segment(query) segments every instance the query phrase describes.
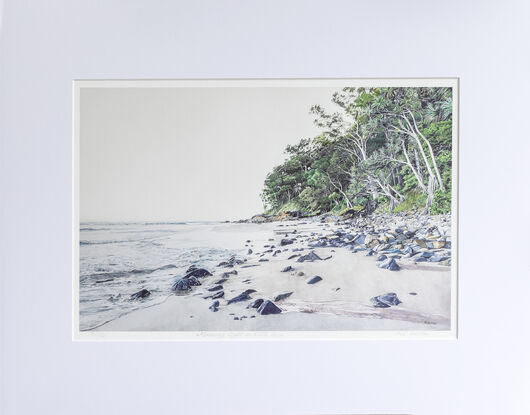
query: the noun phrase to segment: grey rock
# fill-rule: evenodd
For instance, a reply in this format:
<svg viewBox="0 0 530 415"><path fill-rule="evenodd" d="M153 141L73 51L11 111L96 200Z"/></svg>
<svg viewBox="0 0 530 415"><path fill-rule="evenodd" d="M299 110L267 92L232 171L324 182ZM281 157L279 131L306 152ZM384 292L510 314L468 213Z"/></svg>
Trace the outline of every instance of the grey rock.
<svg viewBox="0 0 530 415"><path fill-rule="evenodd" d="M386 269L393 271L397 271L401 269L400 268L394 258L391 258L386 260L379 265L379 268Z"/></svg>
<svg viewBox="0 0 530 415"><path fill-rule="evenodd" d="M265 300L258 309L257 312L262 315L278 314L281 313L281 309L275 305L272 301L268 300Z"/></svg>
<svg viewBox="0 0 530 415"><path fill-rule="evenodd" d="M295 269L291 266L288 266L284 268L280 271L283 272L287 272L292 271Z"/></svg>
<svg viewBox="0 0 530 415"><path fill-rule="evenodd" d="M323 260L313 251L309 252L311 253L298 257L297 262L306 262L304 261L312 262L318 260Z"/></svg>
<svg viewBox="0 0 530 415"><path fill-rule="evenodd" d="M277 302L285 299L291 296L293 292L290 292L286 293L280 294L275 297L273 301Z"/></svg>
<svg viewBox="0 0 530 415"><path fill-rule="evenodd" d="M372 298L370 299L374 306L374 307L379 308L388 308L392 306L399 305L401 302L395 293L387 293Z"/></svg>
<svg viewBox="0 0 530 415"><path fill-rule="evenodd" d="M318 276L314 276L310 278L305 282L308 284L314 284L322 280L322 277Z"/></svg>
<svg viewBox="0 0 530 415"><path fill-rule="evenodd" d="M146 289L143 289L131 295L130 298L131 300L142 299L149 297L151 293L150 291Z"/></svg>

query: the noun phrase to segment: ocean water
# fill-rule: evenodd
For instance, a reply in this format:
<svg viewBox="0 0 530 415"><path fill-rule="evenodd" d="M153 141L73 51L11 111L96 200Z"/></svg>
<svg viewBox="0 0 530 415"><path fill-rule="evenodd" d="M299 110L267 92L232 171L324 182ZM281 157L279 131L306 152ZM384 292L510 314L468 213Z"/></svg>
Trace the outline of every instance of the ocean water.
<svg viewBox="0 0 530 415"><path fill-rule="evenodd" d="M245 242L251 234L262 233L263 238L272 232L270 227L265 225L206 222L169 222L165 223L82 223L80 227L80 284L79 321L81 330L88 330L137 309L154 305L163 301L170 295L174 295L171 291L171 286L176 278L183 276L188 267L193 264L214 271L218 263L227 259L234 255L241 256L246 252ZM146 288L152 293L147 299L131 300L130 295Z"/></svg>

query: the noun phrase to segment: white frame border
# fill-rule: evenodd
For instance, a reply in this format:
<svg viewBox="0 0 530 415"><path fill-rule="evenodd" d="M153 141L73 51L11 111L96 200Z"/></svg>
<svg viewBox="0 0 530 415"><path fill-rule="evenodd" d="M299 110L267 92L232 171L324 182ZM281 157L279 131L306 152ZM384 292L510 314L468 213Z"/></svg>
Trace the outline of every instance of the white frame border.
<svg viewBox="0 0 530 415"><path fill-rule="evenodd" d="M72 155L72 237L73 241L72 284L72 340L77 341L192 341L271 340L457 340L458 333L458 177L459 155L458 151L459 133L459 78L345 78L323 79L192 79L170 80L73 80L73 115L72 124L73 132ZM82 88L129 88L238 87L340 87L347 86L359 87L453 87L452 170L452 253L451 278L451 313L450 330L442 331L252 331L230 331L224 332L202 331L116 331L112 332L98 331L79 331L79 188L80 166L80 93Z"/></svg>

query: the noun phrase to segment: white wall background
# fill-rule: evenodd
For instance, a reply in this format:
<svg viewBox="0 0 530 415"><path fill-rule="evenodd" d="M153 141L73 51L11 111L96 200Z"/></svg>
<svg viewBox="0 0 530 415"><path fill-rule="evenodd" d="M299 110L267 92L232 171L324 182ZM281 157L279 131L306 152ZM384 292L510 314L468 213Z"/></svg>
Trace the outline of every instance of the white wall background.
<svg viewBox="0 0 530 415"><path fill-rule="evenodd" d="M530 7L527 1L318 1L85 1L57 0L37 1L9 0L4 3L1 32L0 143L1 407L2 414L199 414L408 413L418 415L502 415L530 413L530 366L528 234L529 223L528 161L530 157L528 130ZM236 342L212 343L72 343L71 338L71 79L81 78L340 77L386 77L461 76L460 179L460 340L452 341Z"/></svg>

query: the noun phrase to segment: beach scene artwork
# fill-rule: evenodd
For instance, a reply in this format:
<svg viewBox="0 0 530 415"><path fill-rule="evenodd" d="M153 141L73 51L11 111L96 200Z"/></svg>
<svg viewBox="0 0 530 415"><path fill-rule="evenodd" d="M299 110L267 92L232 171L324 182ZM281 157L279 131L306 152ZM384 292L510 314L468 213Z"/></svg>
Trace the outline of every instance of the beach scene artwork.
<svg viewBox="0 0 530 415"><path fill-rule="evenodd" d="M457 80L453 79L353 80L104 81L76 81L74 85L74 339L158 339L265 337L454 337L456 333Z"/></svg>

